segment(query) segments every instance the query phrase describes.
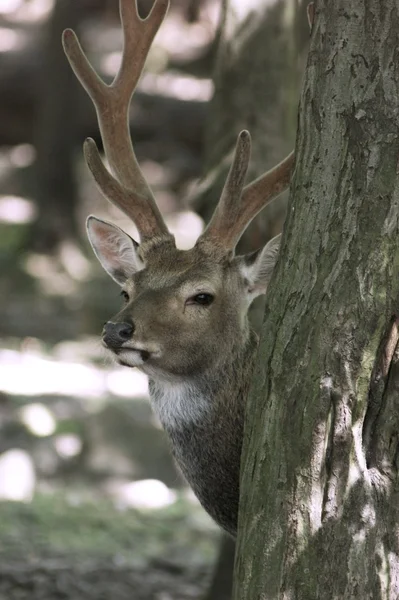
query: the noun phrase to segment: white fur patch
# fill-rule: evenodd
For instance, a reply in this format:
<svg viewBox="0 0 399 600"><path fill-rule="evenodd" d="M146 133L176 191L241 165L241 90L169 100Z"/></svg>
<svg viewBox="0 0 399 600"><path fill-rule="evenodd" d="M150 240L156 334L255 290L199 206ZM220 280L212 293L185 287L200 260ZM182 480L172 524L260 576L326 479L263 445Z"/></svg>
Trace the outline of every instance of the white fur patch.
<svg viewBox="0 0 399 600"><path fill-rule="evenodd" d="M143 366L144 362L139 351L129 350L125 350L121 349L116 356L118 362L122 362L123 366L134 367L138 367Z"/></svg>
<svg viewBox="0 0 399 600"><path fill-rule="evenodd" d="M163 382L150 380L150 398L153 409L165 429L175 429L180 427L199 423L205 419L210 410L210 398L199 386L189 382Z"/></svg>

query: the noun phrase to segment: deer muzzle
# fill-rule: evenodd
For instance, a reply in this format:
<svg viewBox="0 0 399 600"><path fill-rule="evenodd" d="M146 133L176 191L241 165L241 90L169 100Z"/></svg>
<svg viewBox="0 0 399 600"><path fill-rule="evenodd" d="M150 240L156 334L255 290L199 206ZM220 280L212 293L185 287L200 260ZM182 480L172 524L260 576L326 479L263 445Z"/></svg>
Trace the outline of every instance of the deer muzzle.
<svg viewBox="0 0 399 600"><path fill-rule="evenodd" d="M120 349L122 345L130 339L134 331L134 326L132 322L119 322L115 323L109 320L104 326L102 334L102 339L105 345L111 349L114 350Z"/></svg>

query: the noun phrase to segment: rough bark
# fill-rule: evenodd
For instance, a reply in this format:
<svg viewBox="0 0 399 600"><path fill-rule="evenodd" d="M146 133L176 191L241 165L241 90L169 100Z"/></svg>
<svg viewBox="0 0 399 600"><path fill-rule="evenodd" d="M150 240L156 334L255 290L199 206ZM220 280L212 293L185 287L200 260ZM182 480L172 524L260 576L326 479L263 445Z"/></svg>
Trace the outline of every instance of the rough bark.
<svg viewBox="0 0 399 600"><path fill-rule="evenodd" d="M335 0L319 0L300 107L297 164L280 257L268 298L257 367L247 412L247 423L242 461L241 504L234 598L239 599L395 600L399 597L398 498L399 366L398 335L399 291L399 192L397 170L399 147L399 58L398 54L399 6L397 0Z"/></svg>

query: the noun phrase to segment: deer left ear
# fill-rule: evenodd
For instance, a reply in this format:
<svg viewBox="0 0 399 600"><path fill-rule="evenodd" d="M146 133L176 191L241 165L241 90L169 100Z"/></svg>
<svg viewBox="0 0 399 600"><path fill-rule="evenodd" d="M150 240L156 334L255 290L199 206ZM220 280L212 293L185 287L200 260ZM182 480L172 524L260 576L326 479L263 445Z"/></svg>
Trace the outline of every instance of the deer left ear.
<svg viewBox="0 0 399 600"><path fill-rule="evenodd" d="M105 270L118 284L122 286L128 278L138 271L144 268L144 264L138 255L138 244L127 234L118 227L112 224L92 216L87 219L87 231L90 242L97 257Z"/></svg>
<svg viewBox="0 0 399 600"><path fill-rule="evenodd" d="M240 271L246 283L248 293L252 300L259 295L265 294L273 272L278 256L281 239L281 233L268 242L265 247L250 254L238 257Z"/></svg>

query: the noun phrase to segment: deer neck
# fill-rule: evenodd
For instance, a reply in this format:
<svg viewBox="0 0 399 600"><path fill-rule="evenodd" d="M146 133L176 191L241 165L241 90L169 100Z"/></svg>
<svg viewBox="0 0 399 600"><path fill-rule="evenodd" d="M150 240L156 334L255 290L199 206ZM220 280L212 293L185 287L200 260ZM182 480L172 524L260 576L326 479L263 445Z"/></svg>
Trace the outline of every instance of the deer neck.
<svg viewBox="0 0 399 600"><path fill-rule="evenodd" d="M214 368L201 376L184 381L173 383L150 379L150 392L152 406L169 437L174 456L188 482L207 511L221 526L233 535L235 534L238 510L240 457L242 444L245 403L251 378L257 345L257 335L251 331L245 343L233 348L230 355L216 364Z"/></svg>
<svg viewBox="0 0 399 600"><path fill-rule="evenodd" d="M227 410L236 404L243 404L242 391L251 376L254 352L257 347L257 335L249 331L244 343L231 347L229 355L216 361L212 367L203 373L190 377L183 377L170 380L156 377L149 377L151 402L152 406L162 425L167 432L184 429L188 427L212 425L212 422L219 419L221 414L225 420Z"/></svg>

